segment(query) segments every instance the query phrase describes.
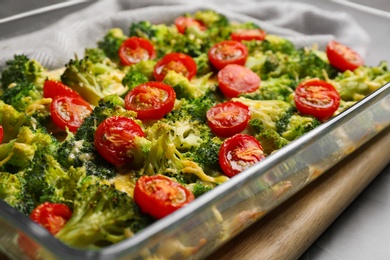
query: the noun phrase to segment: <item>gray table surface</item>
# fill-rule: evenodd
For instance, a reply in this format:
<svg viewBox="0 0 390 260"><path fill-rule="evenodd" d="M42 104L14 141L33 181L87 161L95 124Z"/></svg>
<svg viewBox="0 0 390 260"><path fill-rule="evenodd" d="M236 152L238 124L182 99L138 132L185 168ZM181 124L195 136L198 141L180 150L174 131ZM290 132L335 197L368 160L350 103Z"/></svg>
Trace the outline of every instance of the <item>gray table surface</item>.
<svg viewBox="0 0 390 260"><path fill-rule="evenodd" d="M368 260L382 260L390 259L390 163L368 187L342 214L301 257L300 260L357 260L361 259ZM368 60L376 61L383 59L390 61L390 50L389 46L390 32L390 18L371 19L369 15L365 15L358 11L352 11L352 15L359 19L361 18L365 25L367 30L372 34L374 39L380 39L383 41L373 43L376 50L382 50L372 54ZM64 0L0 0L0 20L13 15L49 5L67 2ZM354 0L349 2L354 2L375 8L386 12L390 12L390 0ZM336 7L332 7L332 1L309 1L302 0L302 2L315 3L331 9ZM50 19L54 19L58 18L58 11L52 16L47 16L45 20L41 24L37 23L36 27L43 26ZM9 32L9 35L18 32L15 27ZM81 5L72 9L68 9L67 12L83 7ZM23 27L18 31L23 34ZM384 152L389 153L390 149Z"/></svg>

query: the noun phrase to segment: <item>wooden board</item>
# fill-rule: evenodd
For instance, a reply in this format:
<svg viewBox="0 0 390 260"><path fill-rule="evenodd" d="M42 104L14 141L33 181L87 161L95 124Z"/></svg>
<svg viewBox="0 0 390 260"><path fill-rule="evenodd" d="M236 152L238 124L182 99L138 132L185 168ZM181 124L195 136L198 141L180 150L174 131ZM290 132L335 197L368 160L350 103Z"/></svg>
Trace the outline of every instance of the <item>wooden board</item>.
<svg viewBox="0 0 390 260"><path fill-rule="evenodd" d="M282 259L298 259L305 251L360 193L386 166L390 161L390 153L384 153L390 146L390 129L388 128L320 177L297 194L267 215L262 219L223 246L206 259L238 259L242 260L257 259L277 260Z"/></svg>

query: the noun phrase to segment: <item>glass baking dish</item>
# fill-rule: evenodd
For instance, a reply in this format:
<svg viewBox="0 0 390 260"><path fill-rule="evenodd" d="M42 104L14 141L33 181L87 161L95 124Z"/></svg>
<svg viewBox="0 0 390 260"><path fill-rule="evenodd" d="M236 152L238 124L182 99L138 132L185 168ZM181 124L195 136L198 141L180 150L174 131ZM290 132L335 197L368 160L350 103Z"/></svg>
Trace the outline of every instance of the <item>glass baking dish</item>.
<svg viewBox="0 0 390 260"><path fill-rule="evenodd" d="M206 256L286 200L380 132L389 130L390 120L390 82L384 86L339 115L271 155L265 160L238 175L197 199L192 203L150 226L129 239L119 243L100 250L85 250L70 248L52 237L49 233L9 206L4 202L0 200L0 252L13 259L21 259L28 258L20 249L16 241L21 234L35 242L40 247L41 258L46 259L161 259L169 258L176 259L198 259Z"/></svg>

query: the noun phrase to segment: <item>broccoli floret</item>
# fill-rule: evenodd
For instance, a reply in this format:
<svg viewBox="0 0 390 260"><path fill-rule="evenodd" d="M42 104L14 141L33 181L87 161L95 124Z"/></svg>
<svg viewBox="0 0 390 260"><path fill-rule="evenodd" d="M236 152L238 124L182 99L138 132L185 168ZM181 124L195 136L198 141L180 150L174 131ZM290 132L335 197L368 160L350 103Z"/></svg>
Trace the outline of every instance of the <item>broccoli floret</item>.
<svg viewBox="0 0 390 260"><path fill-rule="evenodd" d="M131 90L137 86L141 84L145 83L149 81L149 78L143 73L138 70L137 70L135 66L133 66L126 74L122 81L122 84L127 87Z"/></svg>
<svg viewBox="0 0 390 260"><path fill-rule="evenodd" d="M0 166L7 171L14 173L25 169L31 165L34 158L39 154L39 155L45 152L49 154L53 154L56 150L59 142L52 136L47 133L44 129L40 128L36 130L33 130L28 127L22 126L15 140L11 140L9 144L2 144L2 154L6 154L5 150L9 148L7 158L2 158Z"/></svg>
<svg viewBox="0 0 390 260"><path fill-rule="evenodd" d="M206 135L205 132L202 136L203 141L199 147L195 149L189 154L187 156L192 158L192 160L202 167L206 173L221 172L219 161L219 157L218 156L220 148L222 144L222 140L217 137L211 137L211 134Z"/></svg>
<svg viewBox="0 0 390 260"><path fill-rule="evenodd" d="M190 99L194 98L198 98L205 95L208 91L214 91L216 88L215 82L209 80L211 73L204 75L204 76L190 81L188 78L177 72L171 69L166 75L163 82L173 87L175 91L177 99L185 98Z"/></svg>
<svg viewBox="0 0 390 260"><path fill-rule="evenodd" d="M193 15L195 19L202 21L208 28L212 27L221 28L225 27L229 25L229 22L226 16L223 15L212 10L203 10L197 12Z"/></svg>
<svg viewBox="0 0 390 260"><path fill-rule="evenodd" d="M0 99L0 125L2 125L4 133L3 142L4 143L6 143L13 139L15 139L18 134L21 127L24 126L30 126L31 122L29 118L27 117L25 113L19 112L14 108L10 105L6 104L2 101Z"/></svg>
<svg viewBox="0 0 390 260"><path fill-rule="evenodd" d="M286 115L277 122L277 125L278 131L281 135L283 137L290 141L294 140L310 131L315 128L321 124L321 122L315 118L310 116L305 116L297 114L293 114L289 116L287 113Z"/></svg>
<svg viewBox="0 0 390 260"><path fill-rule="evenodd" d="M13 83L29 83L33 84L42 88L45 80L46 79L45 70L39 62L35 60L30 60L27 56L23 55L15 55L13 60L6 61L7 68L2 72L1 83L2 88L5 89L9 87Z"/></svg>
<svg viewBox="0 0 390 260"><path fill-rule="evenodd" d="M118 51L123 41L127 39L127 35L126 37L123 32L120 28L111 28L104 37L103 40L98 42L98 46L104 53L107 57L113 61L114 61L118 62L119 60ZM97 56L92 57L96 59Z"/></svg>
<svg viewBox="0 0 390 260"><path fill-rule="evenodd" d="M282 100L288 102L292 102L293 98L294 89L296 85L296 82L285 75L278 78L268 78L267 80L263 80L259 89L253 92L240 95L240 96L251 99L264 100Z"/></svg>
<svg viewBox="0 0 390 260"><path fill-rule="evenodd" d="M254 133L255 138L259 141L264 150L264 152L268 155L277 150L281 148L289 143L289 141L287 140L279 134L276 130L266 127L263 123L263 122L257 119L254 119L249 121L249 125Z"/></svg>
<svg viewBox="0 0 390 260"><path fill-rule="evenodd" d="M214 93L209 92L204 95L198 98L190 99L182 99L176 102L174 109L166 115L167 120L174 121L183 119L187 119L191 121L198 121L204 124L208 123L207 122L206 112L219 101L220 97Z"/></svg>
<svg viewBox="0 0 390 260"><path fill-rule="evenodd" d="M189 188L196 198L202 195L211 190L215 187L215 185L211 185L208 183L198 182L193 185L189 186L190 187L186 186Z"/></svg>
<svg viewBox="0 0 390 260"><path fill-rule="evenodd" d="M55 203L63 203L71 206L75 195L75 187L79 180L85 176L86 172L85 168L76 168L72 167L68 170L64 169L52 155L48 154L43 154L40 156L35 156L35 157L30 167L24 172L24 177L26 189L33 198L36 205L38 205L47 201Z"/></svg>
<svg viewBox="0 0 390 260"><path fill-rule="evenodd" d="M101 183L96 177L90 176L79 182L77 186L76 196L73 205L73 212L71 217L64 227L55 235L61 241L71 246L86 248L96 248L105 246L119 242L131 236L135 233L153 222L153 220L145 215L141 214L133 199L123 192L116 190L114 186Z"/></svg>
<svg viewBox="0 0 390 260"><path fill-rule="evenodd" d="M185 35L178 32L176 28L172 26L168 26L163 24L155 25L147 21L142 21L138 23L133 23L130 28L130 36L136 36L148 39L152 42L157 52L157 57L158 59L169 53L175 52L179 52L187 54L193 57L196 57L206 52L210 46L210 40L207 34L196 30L197 31L191 30L193 31L188 30Z"/></svg>
<svg viewBox="0 0 390 260"><path fill-rule="evenodd" d="M206 53L202 53L202 54L194 58L194 60L197 66L197 76L199 77L207 74L211 72L212 71L212 67L209 61L208 55Z"/></svg>
<svg viewBox="0 0 390 260"><path fill-rule="evenodd" d="M18 111L25 111L30 104L37 100L42 98L42 89L40 89L35 85L31 83L25 82L16 83L5 89L2 96L0 98L5 103L11 105Z"/></svg>
<svg viewBox="0 0 390 260"><path fill-rule="evenodd" d="M381 62L378 66L374 67L364 66L358 68L353 71L348 70L344 72L337 77L333 80L331 82L336 88L339 93L342 100L347 101L358 101L379 88L385 84L390 81L390 73L387 62Z"/></svg>
<svg viewBox="0 0 390 260"><path fill-rule="evenodd" d="M111 67L102 63L94 63L87 57L80 59L77 58L69 61L64 72L61 76L61 79L63 83L72 88L82 96L85 100L94 105L98 105L99 100L108 95L113 94L121 95L127 92L128 89L122 85L122 80L125 75L122 71Z"/></svg>
<svg viewBox="0 0 390 260"><path fill-rule="evenodd" d="M290 112L293 107L291 104L281 100L253 100L242 97L234 98L231 100L240 102L248 106L250 110L251 114L251 119L258 119L263 123L265 127L272 129L276 131L277 129L276 123L286 114Z"/></svg>
<svg viewBox="0 0 390 260"><path fill-rule="evenodd" d="M282 37L270 34L268 34L265 39L265 40L261 42L261 50L264 52L269 50L275 53L279 52L287 54L291 54L295 52L295 47L293 43L287 39Z"/></svg>
<svg viewBox="0 0 390 260"><path fill-rule="evenodd" d="M16 209L23 214L29 215L34 208L35 204L32 198L26 191L24 187L25 179L19 174L13 174L5 172L0 172L0 199L4 200L8 204Z"/></svg>
<svg viewBox="0 0 390 260"><path fill-rule="evenodd" d="M153 175L160 174L175 178L180 179L180 182L188 183L193 182L198 178L204 181L215 183L225 182L228 178L220 174L219 174L214 177L207 175L197 163L186 157L185 153L180 152L177 148L173 140L174 136L169 133L171 132L165 132L156 139L152 139L149 155L143 167L138 174L143 175Z"/></svg>

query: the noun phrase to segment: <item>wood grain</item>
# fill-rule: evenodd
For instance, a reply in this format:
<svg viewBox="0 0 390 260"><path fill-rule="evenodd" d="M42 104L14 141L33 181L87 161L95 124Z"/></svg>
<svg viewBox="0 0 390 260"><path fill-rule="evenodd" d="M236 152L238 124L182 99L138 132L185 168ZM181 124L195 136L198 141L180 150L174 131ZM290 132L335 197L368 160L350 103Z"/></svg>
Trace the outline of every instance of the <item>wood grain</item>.
<svg viewBox="0 0 390 260"><path fill-rule="evenodd" d="M360 193L386 166L390 161L390 154L382 151L388 151L390 146L390 129L388 128L320 177L301 191L246 230L237 236L206 259L238 259L242 260L257 259L277 260L284 259L298 259L305 251Z"/></svg>

